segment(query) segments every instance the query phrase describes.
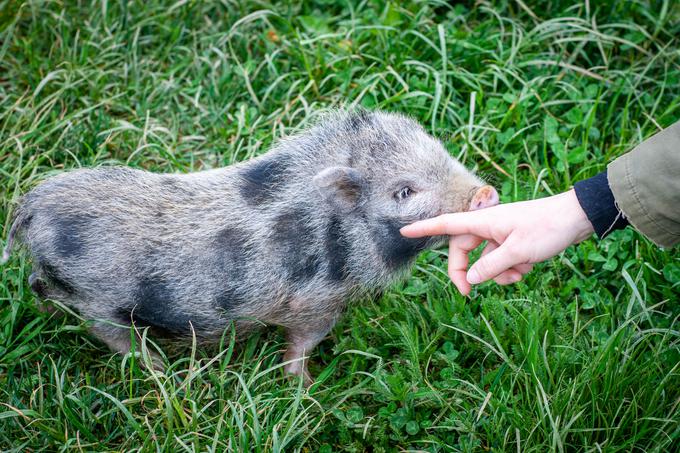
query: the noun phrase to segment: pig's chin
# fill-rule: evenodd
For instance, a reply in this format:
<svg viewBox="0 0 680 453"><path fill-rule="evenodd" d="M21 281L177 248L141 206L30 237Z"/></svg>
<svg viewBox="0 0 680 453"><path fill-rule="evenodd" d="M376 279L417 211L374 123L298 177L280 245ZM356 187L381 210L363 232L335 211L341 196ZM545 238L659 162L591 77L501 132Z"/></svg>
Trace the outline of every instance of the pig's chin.
<svg viewBox="0 0 680 453"><path fill-rule="evenodd" d="M426 248L432 249L436 249L444 247L448 244L449 238L449 236L434 236L428 239L428 244Z"/></svg>

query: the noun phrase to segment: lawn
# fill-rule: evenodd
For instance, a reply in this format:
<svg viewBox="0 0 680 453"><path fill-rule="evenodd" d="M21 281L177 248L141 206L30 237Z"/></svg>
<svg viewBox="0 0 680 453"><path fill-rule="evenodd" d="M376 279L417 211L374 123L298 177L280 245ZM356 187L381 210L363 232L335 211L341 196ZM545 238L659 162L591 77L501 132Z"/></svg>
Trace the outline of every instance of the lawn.
<svg viewBox="0 0 680 453"><path fill-rule="evenodd" d="M118 164L161 172L188 172L223 166L264 153L275 141L312 123L328 108L360 106L405 113L420 121L455 156L498 188L503 202L543 197L568 189L574 182L605 170L606 164L660 129L680 119L680 3L671 0L415 2L287 1L44 1L0 0L0 227L4 242L17 199L45 178L71 168ZM169 363L165 374L150 373L133 357L116 356L87 332L87 323L71 312L39 312L27 282L31 260L17 250L0 272L0 450L215 451L373 451L676 452L680 443L680 252L660 249L630 228L601 241L589 240L540 265L520 283L506 288L484 283L463 298L447 280L445 249L423 252L409 278L375 299L356 302L312 356L311 370L318 379L310 389L283 375L279 362L285 345L280 331L268 330L238 345L229 329L213 348L161 345Z"/></svg>

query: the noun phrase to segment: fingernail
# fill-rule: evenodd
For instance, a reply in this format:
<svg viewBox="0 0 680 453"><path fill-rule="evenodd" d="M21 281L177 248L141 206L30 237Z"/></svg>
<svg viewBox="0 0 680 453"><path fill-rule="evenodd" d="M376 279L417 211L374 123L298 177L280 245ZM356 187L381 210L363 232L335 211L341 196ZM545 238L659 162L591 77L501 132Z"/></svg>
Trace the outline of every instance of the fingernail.
<svg viewBox="0 0 680 453"><path fill-rule="evenodd" d="M408 233L411 229L411 225L406 225L408 226L405 226L400 229L400 232L403 236L404 234L405 233L409 234Z"/></svg>
<svg viewBox="0 0 680 453"><path fill-rule="evenodd" d="M478 272L474 269L470 269L467 274L466 278L469 283L472 284L477 284L481 282L481 278Z"/></svg>

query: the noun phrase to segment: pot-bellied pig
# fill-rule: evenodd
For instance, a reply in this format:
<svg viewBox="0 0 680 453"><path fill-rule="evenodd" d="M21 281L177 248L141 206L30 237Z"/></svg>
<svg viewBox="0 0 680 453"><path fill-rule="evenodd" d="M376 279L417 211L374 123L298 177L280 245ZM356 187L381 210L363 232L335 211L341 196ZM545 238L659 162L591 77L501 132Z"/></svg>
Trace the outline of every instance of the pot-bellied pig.
<svg viewBox="0 0 680 453"><path fill-rule="evenodd" d="M232 322L240 336L261 323L285 327L287 333L286 370L309 379L304 358L330 331L349 300L381 290L405 274L420 251L441 243L444 238L408 239L399 235L400 226L444 213L480 208L498 203L498 193L469 172L414 121L398 114L360 111L332 113L314 127L285 140L260 157L228 167L188 174L159 174L122 167L73 170L48 179L24 196L16 211L3 258L7 260L14 238L17 234L33 256L33 272L28 281L39 297L61 301L92 321L92 332L114 350L125 354L131 347L130 331L115 325L147 326L164 335L216 339Z"/></svg>

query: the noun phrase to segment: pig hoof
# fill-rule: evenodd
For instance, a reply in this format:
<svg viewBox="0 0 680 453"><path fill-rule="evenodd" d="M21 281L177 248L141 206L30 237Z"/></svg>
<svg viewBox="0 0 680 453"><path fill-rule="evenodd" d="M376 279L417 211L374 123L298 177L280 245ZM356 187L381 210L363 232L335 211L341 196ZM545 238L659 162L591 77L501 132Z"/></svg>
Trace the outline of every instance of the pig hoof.
<svg viewBox="0 0 680 453"><path fill-rule="evenodd" d="M105 343L111 350L124 356L129 354L133 355L140 367L149 371L153 371L164 372L165 370L161 356L156 352L144 347L141 343L137 343L137 347L133 353L131 353L132 346L129 331L126 329L113 328L104 324L98 324L91 327L92 333ZM139 336L137 340L142 340ZM143 348L147 350L143 353ZM150 362L150 366L146 365Z"/></svg>
<svg viewBox="0 0 680 453"><path fill-rule="evenodd" d="M147 349L146 354L148 358L144 356L144 354L141 349L137 349L134 353L135 360L141 368L148 371L153 371L161 373L165 373L165 367L162 360L161 356L157 353L153 351Z"/></svg>
<svg viewBox="0 0 680 453"><path fill-rule="evenodd" d="M302 379L302 383L305 388L309 388L315 381L314 379L309 372L305 370L302 374L294 373L287 372L287 376L291 379L295 379L297 381L298 377Z"/></svg>
<svg viewBox="0 0 680 453"><path fill-rule="evenodd" d="M284 372L291 378L295 378L297 377L302 378L303 384L305 387L309 387L314 383L314 379L308 370L306 366L302 364L302 359L294 362L289 363L284 366Z"/></svg>
<svg viewBox="0 0 680 453"><path fill-rule="evenodd" d="M32 290L38 297L35 302L35 306L38 311L48 314L54 314L59 312L55 306L48 302L39 299L48 299L48 288L47 283L34 272L29 276L28 281Z"/></svg>
<svg viewBox="0 0 680 453"><path fill-rule="evenodd" d="M315 381L313 377L308 373L307 373L302 376L303 381L303 386L307 388L311 387L314 383Z"/></svg>
<svg viewBox="0 0 680 453"><path fill-rule="evenodd" d="M162 358L156 353L148 351L148 361L144 357L141 352L135 353L136 358L138 363L140 367L148 371L155 371L161 373L165 373L165 367L163 363ZM149 367L148 362L151 362Z"/></svg>
<svg viewBox="0 0 680 453"><path fill-rule="evenodd" d="M37 301L36 300L35 306L37 310L43 313L50 314L55 314L59 313L59 310L53 305L47 302Z"/></svg>
<svg viewBox="0 0 680 453"><path fill-rule="evenodd" d="M165 373L165 367L161 358L158 354L148 351L148 361L140 351L137 351L133 354L129 355L134 357L137 364L140 368L149 372L154 372Z"/></svg>

